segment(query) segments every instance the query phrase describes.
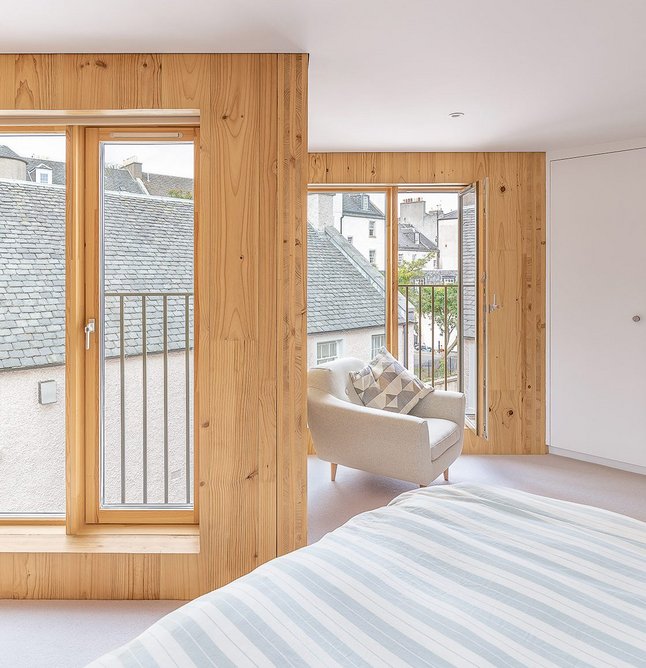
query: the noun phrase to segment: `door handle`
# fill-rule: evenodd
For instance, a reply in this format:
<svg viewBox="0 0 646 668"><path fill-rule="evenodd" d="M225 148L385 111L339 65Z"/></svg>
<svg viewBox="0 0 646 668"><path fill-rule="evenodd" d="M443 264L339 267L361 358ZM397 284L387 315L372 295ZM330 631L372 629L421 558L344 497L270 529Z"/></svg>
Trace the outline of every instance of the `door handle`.
<svg viewBox="0 0 646 668"><path fill-rule="evenodd" d="M85 338L85 349L88 350L90 349L90 335L95 332L95 319L89 319L86 324L84 328Z"/></svg>

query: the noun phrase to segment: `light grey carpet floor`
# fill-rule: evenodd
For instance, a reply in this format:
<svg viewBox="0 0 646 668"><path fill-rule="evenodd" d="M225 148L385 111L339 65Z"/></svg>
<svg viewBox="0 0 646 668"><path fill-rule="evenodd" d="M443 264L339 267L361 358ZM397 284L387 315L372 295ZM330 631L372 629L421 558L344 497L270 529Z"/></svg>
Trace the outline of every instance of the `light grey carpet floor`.
<svg viewBox="0 0 646 668"><path fill-rule="evenodd" d="M0 668L77 668L133 638L155 621L179 606L182 602L170 601L0 601ZM468 482L512 487L543 495L592 505L646 520L646 476L630 473L560 457L549 456L472 456L460 458L451 468L451 482ZM339 466L336 483L329 480L329 464L310 456L309 461L309 541L313 542L359 513L382 506L404 491L415 489L415 485ZM440 478L435 484L444 484Z"/></svg>

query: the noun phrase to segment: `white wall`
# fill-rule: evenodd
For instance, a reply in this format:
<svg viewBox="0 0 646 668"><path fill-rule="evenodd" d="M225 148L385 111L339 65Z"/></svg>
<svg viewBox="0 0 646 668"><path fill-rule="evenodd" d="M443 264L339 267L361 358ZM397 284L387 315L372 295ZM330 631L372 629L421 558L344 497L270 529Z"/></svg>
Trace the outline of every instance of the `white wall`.
<svg viewBox="0 0 646 668"><path fill-rule="evenodd" d="M552 452L646 473L646 434L643 423L646 409L646 215L640 196L646 182L646 141L638 141L563 151L548 155L548 442ZM641 322L632 322L635 315L641 316Z"/></svg>
<svg viewBox="0 0 646 668"><path fill-rule="evenodd" d="M63 365L0 372L0 513L65 513L65 371ZM169 390L169 501L184 503L185 412L184 353L170 353L168 357ZM126 418L127 440L126 463L126 501L141 502L142 460L142 426L141 357L134 356L126 359ZM148 502L163 502L163 357L158 354L149 354L148 360ZM105 429L106 439L106 491L109 501L120 502L120 405L119 360L109 359L106 365L105 397L106 401ZM42 406L38 400L38 381L54 379L57 383L57 402ZM191 434L193 428L191 411Z"/></svg>
<svg viewBox="0 0 646 668"><path fill-rule="evenodd" d="M438 245L440 253L440 269L446 269L457 270L459 253L458 244L458 219L438 220Z"/></svg>
<svg viewBox="0 0 646 668"><path fill-rule="evenodd" d="M318 334L310 334L307 338L307 353L308 369L317 365L317 343L336 340L342 340L340 352L340 357L354 357L369 362L372 351L372 334L384 334L385 327L379 328L364 328L352 330ZM399 350L404 351L405 330L403 324L399 329ZM412 324L409 328L409 342L410 350L413 350L413 329Z"/></svg>

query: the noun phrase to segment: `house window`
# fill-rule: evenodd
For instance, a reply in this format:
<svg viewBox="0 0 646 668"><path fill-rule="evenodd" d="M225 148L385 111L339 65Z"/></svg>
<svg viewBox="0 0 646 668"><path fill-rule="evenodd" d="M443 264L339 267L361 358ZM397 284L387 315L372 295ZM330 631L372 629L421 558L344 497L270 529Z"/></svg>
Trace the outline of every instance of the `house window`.
<svg viewBox="0 0 646 668"><path fill-rule="evenodd" d="M353 236L348 236L347 239L347 240L352 246L353 242Z"/></svg>
<svg viewBox="0 0 646 668"><path fill-rule="evenodd" d="M317 365L323 364L338 359L342 341L338 340L331 341L319 342L317 344Z"/></svg>
<svg viewBox="0 0 646 668"><path fill-rule="evenodd" d="M373 265L377 264L376 263L376 250L374 249L370 249L369 252L369 262Z"/></svg>
<svg viewBox="0 0 646 668"><path fill-rule="evenodd" d="M362 210L366 210L366 212L369 208L370 198L369 200L369 195L365 194L362 194Z"/></svg>
<svg viewBox="0 0 646 668"><path fill-rule="evenodd" d="M398 256L398 263L401 264L403 263L404 259L404 255L403 253L399 253Z"/></svg>
<svg viewBox="0 0 646 668"><path fill-rule="evenodd" d="M40 184L52 184L52 172L50 169L46 169L38 168L36 171L36 182Z"/></svg>
<svg viewBox="0 0 646 668"><path fill-rule="evenodd" d="M385 347L386 343L385 334L381 332L381 334L372 335L372 358L376 357L379 350L383 347Z"/></svg>
<svg viewBox="0 0 646 668"><path fill-rule="evenodd" d="M376 238L376 222L371 220L370 222L369 220L369 237L372 238Z"/></svg>

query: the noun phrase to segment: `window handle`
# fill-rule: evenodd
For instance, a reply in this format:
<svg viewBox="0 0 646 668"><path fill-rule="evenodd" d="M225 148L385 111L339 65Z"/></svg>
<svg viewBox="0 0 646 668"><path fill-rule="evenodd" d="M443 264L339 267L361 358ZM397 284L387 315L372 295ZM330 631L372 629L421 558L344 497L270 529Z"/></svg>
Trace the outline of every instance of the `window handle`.
<svg viewBox="0 0 646 668"><path fill-rule="evenodd" d="M502 307L501 305L497 303L496 295L494 292L493 297L493 303L489 305L489 311L490 313L495 311L501 308Z"/></svg>
<svg viewBox="0 0 646 668"><path fill-rule="evenodd" d="M85 338L85 349L88 350L90 349L90 335L95 332L95 319L89 319L86 324L84 328Z"/></svg>

